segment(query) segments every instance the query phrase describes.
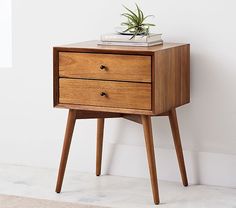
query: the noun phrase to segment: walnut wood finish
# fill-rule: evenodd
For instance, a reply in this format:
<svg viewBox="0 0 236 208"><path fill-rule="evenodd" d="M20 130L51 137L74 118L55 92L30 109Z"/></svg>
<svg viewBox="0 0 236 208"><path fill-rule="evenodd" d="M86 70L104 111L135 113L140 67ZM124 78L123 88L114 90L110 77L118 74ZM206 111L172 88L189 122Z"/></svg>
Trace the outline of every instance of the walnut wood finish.
<svg viewBox="0 0 236 208"><path fill-rule="evenodd" d="M101 172L102 155L103 143L104 126L104 118L100 118L98 119L97 120L97 136L96 153L96 176L100 176Z"/></svg>
<svg viewBox="0 0 236 208"><path fill-rule="evenodd" d="M97 111L104 112L121 113L126 114L143 115L153 115L152 111L148 110L135 109L125 108L108 107L100 106L89 106L74 104L57 104L56 108L66 108L79 110L84 111L82 110L89 111Z"/></svg>
<svg viewBox="0 0 236 208"><path fill-rule="evenodd" d="M142 115L141 118L143 126L144 132L145 141L146 145L147 155L148 160L149 168L150 175L152 188L154 201L155 204L159 204L159 197L158 186L156 169L155 158L155 154L153 140L152 129L151 118L150 116Z"/></svg>
<svg viewBox="0 0 236 208"><path fill-rule="evenodd" d="M153 63L154 67L152 87L153 91L153 96L152 94L153 102L153 111L155 115L166 112L172 109L190 102L190 84L189 82L190 78L189 67L190 69L189 62L189 45L183 45L185 46L176 47L165 50L158 51L158 53L155 53Z"/></svg>
<svg viewBox="0 0 236 208"><path fill-rule="evenodd" d="M107 112L91 111L82 110L78 110L77 112L76 110L76 119L88 119L103 118L111 118L122 117L122 114L116 113Z"/></svg>
<svg viewBox="0 0 236 208"><path fill-rule="evenodd" d="M190 44L166 43L162 45L147 47L100 46L98 46L96 41L90 41L81 43L68 45L64 46L54 47L53 53L54 60L53 64L54 68L53 77L54 85L53 89L54 95L54 107L65 108L70 109L69 113L57 183L56 192L60 193L71 141L74 125L76 119L86 119L97 118L96 175L101 175L102 152L104 125L104 118L110 118L121 117L143 125L148 160L154 203L159 204L158 182L157 178L151 120L151 116L168 116L172 131L180 171L184 187L188 185L188 183L180 137L175 108L190 102Z"/></svg>
<svg viewBox="0 0 236 208"><path fill-rule="evenodd" d="M184 186L188 186L188 182L187 177L185 166L183 153L180 136L178 124L177 118L176 111L177 110L173 109L169 112L169 119L171 127L173 137L178 161L180 171L182 180Z"/></svg>
<svg viewBox="0 0 236 208"><path fill-rule="evenodd" d="M134 114L158 115L166 112L172 109L190 102L190 50L189 44L163 43L163 45L148 47L133 47L107 46L98 46L96 41L92 41L81 43L58 47L54 47L54 106L59 107L82 110L91 110L98 111L101 106L101 111ZM109 80L119 81L146 82L151 82L151 98L149 101L150 108L137 108L130 106L114 106L106 105L104 109L104 105L99 106L86 103L87 104L73 103L71 100L70 103L59 102L60 98L60 89L59 84L60 76L78 78ZM102 63L109 68L108 70L101 73L97 68ZM86 67L86 63L92 67L85 70L82 68ZM85 63L79 59L86 60L91 57L90 61ZM95 67L99 72L95 73ZM130 66L122 63L128 63ZM151 71L151 80L149 80L150 76ZM139 67L140 63L143 67ZM103 76L99 74L101 74L106 74ZM151 65L150 62L150 56L151 58Z"/></svg>
<svg viewBox="0 0 236 208"><path fill-rule="evenodd" d="M186 45L185 43L165 43L161 45L159 45L148 47L142 47L122 46L104 46L98 45L99 41L95 40L91 40L93 41L87 41L78 43L74 43L55 47L53 48L59 51L70 52L94 53L111 54L121 54L142 55L152 55L154 51L155 52L160 51L167 50L171 48Z"/></svg>
<svg viewBox="0 0 236 208"><path fill-rule="evenodd" d="M124 113L123 118L137 123L142 124L142 121L140 116L138 115L125 114Z"/></svg>
<svg viewBox="0 0 236 208"><path fill-rule="evenodd" d="M124 81L147 82L151 83L151 56L124 55L105 54L87 53L79 53L63 52L59 52L59 77L76 78L98 79L105 80L119 80Z"/></svg>
<svg viewBox="0 0 236 208"><path fill-rule="evenodd" d="M69 110L68 118L67 121L67 125L65 134L64 141L61 158L59 170L57 181L56 190L57 193L60 193L63 181L65 170L67 162L69 151L71 143L74 127L76 119L76 110Z"/></svg>
<svg viewBox="0 0 236 208"><path fill-rule="evenodd" d="M144 109L151 109L151 85L146 83L117 82L111 81L89 80L60 78L59 85L60 89L59 102L71 104L69 103L84 105L101 106L121 108Z"/></svg>

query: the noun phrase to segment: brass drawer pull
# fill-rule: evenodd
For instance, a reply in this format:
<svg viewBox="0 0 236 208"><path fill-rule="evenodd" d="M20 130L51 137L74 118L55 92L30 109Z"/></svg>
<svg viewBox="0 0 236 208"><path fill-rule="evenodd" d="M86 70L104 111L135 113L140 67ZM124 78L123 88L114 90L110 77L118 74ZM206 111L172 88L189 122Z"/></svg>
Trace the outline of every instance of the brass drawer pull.
<svg viewBox="0 0 236 208"><path fill-rule="evenodd" d="M102 96L106 96L108 95L104 92L101 92L100 95Z"/></svg>

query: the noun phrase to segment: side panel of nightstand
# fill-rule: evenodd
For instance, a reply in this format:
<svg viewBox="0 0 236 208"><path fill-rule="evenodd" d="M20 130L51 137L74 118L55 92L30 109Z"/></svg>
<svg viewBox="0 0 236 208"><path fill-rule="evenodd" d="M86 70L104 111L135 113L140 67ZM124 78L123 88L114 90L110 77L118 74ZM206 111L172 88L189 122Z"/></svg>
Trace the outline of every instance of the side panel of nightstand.
<svg viewBox="0 0 236 208"><path fill-rule="evenodd" d="M58 105L59 101L59 53L57 48L53 48L53 106L56 107Z"/></svg>
<svg viewBox="0 0 236 208"><path fill-rule="evenodd" d="M168 111L174 108L185 104L190 102L190 45L184 45L180 46L171 48L165 50L157 51L154 56L152 61L154 69L152 71L153 75L153 112L156 114L160 114Z"/></svg>

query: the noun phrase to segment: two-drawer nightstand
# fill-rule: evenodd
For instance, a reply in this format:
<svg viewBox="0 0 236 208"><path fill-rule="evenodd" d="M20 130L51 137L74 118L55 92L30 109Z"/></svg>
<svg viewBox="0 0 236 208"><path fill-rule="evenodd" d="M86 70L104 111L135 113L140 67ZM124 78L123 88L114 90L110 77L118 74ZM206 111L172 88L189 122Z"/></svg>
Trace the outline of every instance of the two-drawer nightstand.
<svg viewBox="0 0 236 208"><path fill-rule="evenodd" d="M151 120L151 116L168 116L170 122L182 180L184 187L188 184L176 113L176 107L183 105L190 102L190 48L189 44L164 43L163 45L148 47L98 46L96 41L90 41L81 43L68 45L59 47L54 47L54 107L69 108L67 124L56 188L56 192L60 193L63 180L73 132L76 119L82 119L97 118L97 134L96 175L99 176L101 171L102 150L103 142L104 118L121 117L143 125L153 196L155 205L159 203L158 185L157 178Z"/></svg>

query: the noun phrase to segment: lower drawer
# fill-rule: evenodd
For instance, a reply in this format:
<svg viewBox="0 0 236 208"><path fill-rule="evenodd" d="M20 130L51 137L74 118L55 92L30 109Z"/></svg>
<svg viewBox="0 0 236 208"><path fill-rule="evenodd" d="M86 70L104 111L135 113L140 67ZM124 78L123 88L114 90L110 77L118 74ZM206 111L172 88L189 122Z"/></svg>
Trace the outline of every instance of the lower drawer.
<svg viewBox="0 0 236 208"><path fill-rule="evenodd" d="M147 83L120 82L114 81L107 81L91 80L77 79L59 78L59 104L72 104L87 105L107 107L123 108L140 109L151 110L151 84Z"/></svg>

